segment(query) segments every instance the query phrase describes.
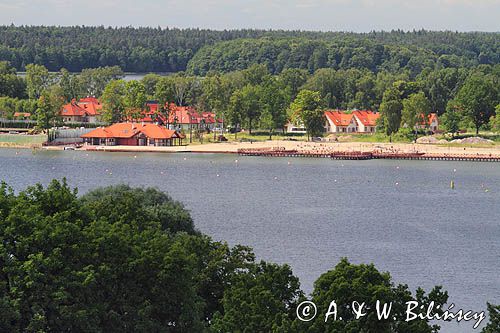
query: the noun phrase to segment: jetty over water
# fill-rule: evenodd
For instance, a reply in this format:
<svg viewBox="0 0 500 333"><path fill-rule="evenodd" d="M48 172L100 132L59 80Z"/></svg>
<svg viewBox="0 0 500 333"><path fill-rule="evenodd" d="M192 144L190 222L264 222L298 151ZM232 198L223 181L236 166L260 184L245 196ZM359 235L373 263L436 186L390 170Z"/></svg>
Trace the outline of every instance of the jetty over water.
<svg viewBox="0 0 500 333"><path fill-rule="evenodd" d="M238 149L238 154L242 156L284 157L299 157L322 158L329 158L339 160L360 160L383 159L408 160L461 161L492 162L500 162L500 156L489 154L457 154L413 152L383 151L340 151L318 150L288 150L283 147L275 147L271 148Z"/></svg>

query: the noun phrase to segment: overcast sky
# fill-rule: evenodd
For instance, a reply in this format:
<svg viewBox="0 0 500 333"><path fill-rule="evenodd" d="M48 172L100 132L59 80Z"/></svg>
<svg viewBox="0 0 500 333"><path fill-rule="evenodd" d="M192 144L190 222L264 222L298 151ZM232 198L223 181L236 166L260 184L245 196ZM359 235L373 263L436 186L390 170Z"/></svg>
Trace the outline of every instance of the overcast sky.
<svg viewBox="0 0 500 333"><path fill-rule="evenodd" d="M13 23L17 25L85 25L130 26L194 27L218 29L246 28L311 30L360 31L402 29L407 30L424 28L430 30L487 31L500 31L500 0L262 0L117 0L0 0L0 25L7 25Z"/></svg>

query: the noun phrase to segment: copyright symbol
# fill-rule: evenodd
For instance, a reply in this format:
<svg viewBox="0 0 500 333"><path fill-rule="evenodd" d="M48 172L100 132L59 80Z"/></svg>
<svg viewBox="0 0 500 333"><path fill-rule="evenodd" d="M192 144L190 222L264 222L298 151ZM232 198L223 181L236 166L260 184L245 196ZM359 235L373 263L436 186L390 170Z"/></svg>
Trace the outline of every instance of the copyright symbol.
<svg viewBox="0 0 500 333"><path fill-rule="evenodd" d="M299 320L306 322L310 321L314 319L317 313L317 308L316 306L313 302L309 301L303 301L303 302L299 304L296 310L296 313Z"/></svg>

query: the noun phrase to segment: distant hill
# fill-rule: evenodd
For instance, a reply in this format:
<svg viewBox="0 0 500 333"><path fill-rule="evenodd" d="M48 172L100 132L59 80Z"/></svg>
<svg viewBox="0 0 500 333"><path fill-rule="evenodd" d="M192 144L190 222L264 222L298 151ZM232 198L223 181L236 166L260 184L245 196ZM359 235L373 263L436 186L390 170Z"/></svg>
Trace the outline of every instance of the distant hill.
<svg viewBox="0 0 500 333"><path fill-rule="evenodd" d="M288 31L246 30L215 31L211 30L187 29L79 27L0 26L0 60L8 60L18 70L23 70L26 64L35 63L45 65L50 71L57 71L62 68L77 72L85 68L119 65L126 72L167 72L188 71L193 74L203 75L212 70L225 72L245 68L254 63L266 63L272 72L277 73L286 68L302 68L311 71L325 67L340 69L349 68L366 68L372 71L384 70L397 72L403 70L418 74L423 68L448 67L469 67L481 64L500 64L500 33L469 33L420 31L408 32L398 31L362 33Z"/></svg>

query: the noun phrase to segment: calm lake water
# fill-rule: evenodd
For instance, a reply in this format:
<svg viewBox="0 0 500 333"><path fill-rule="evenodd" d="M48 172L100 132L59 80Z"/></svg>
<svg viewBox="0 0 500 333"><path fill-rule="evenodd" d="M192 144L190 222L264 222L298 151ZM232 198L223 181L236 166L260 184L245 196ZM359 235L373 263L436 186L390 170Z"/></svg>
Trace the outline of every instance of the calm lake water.
<svg viewBox="0 0 500 333"><path fill-rule="evenodd" d="M124 77L122 78L126 81L137 80L142 80L147 73L125 73ZM166 72L162 72L160 73L152 73L162 76L167 76L173 74L171 73ZM17 72L17 75L24 78L25 76L26 78L26 72ZM80 74L78 73L72 73L75 74ZM53 72L51 73L55 73L57 72Z"/></svg>
<svg viewBox="0 0 500 333"><path fill-rule="evenodd" d="M391 272L396 283L407 283L413 291L418 285L428 290L435 285L443 285L458 308L481 311L486 309L486 301L500 304L500 165L495 163L412 161L336 161L325 159L272 159L211 154L169 154L91 153L72 151L42 152L2 149L0 153L0 178L17 190L38 182L46 184L52 179L64 177L82 193L99 186L122 183L138 186L154 186L183 202L191 212L199 229L217 240L226 240L231 244L241 243L252 246L260 259L290 264L306 292L310 292L314 281L323 273L335 266L342 256L355 263L374 263L379 270ZM473 332L470 324L442 323L444 333ZM455 180L455 190L450 189L450 180Z"/></svg>

